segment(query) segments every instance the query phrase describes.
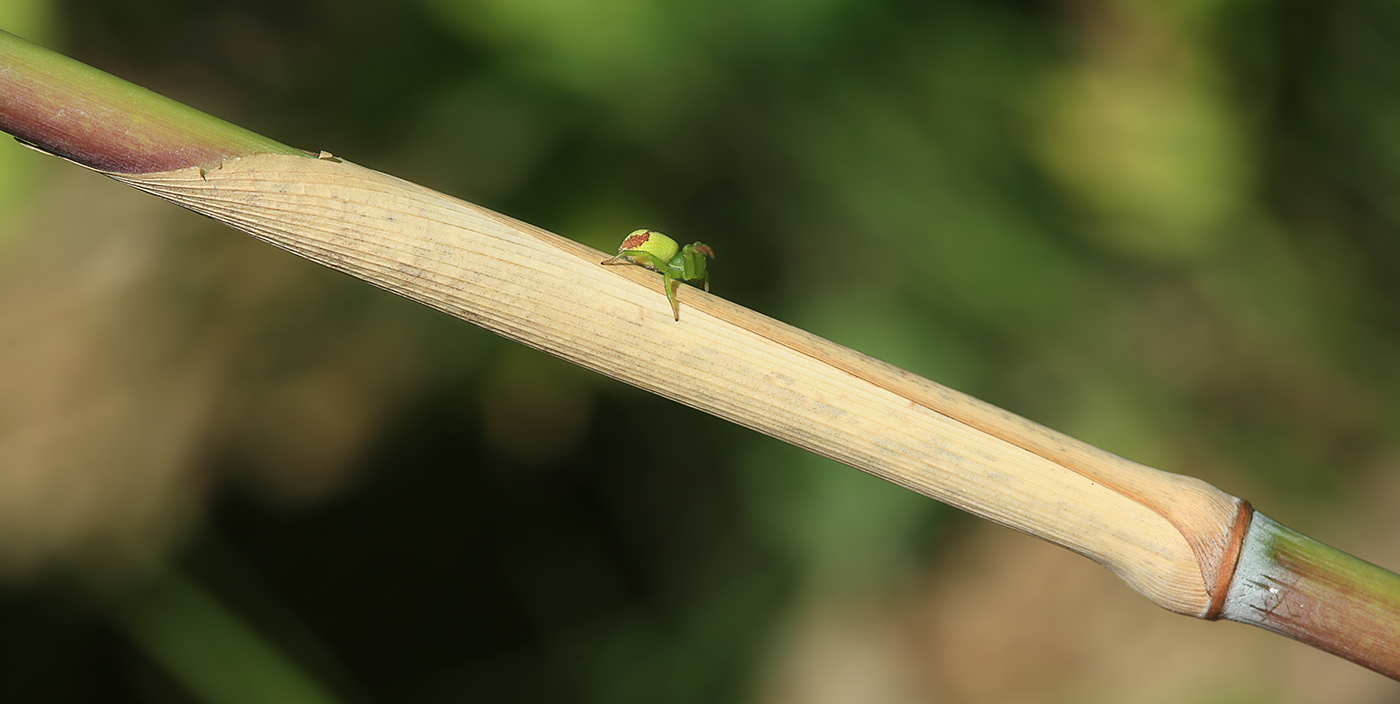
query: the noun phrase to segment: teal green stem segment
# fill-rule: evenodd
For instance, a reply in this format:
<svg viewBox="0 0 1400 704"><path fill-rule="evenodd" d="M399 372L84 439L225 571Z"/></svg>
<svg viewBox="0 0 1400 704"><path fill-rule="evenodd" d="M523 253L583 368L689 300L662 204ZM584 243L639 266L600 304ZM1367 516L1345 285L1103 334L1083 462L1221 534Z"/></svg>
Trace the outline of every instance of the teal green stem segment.
<svg viewBox="0 0 1400 704"><path fill-rule="evenodd" d="M1243 546L1240 559L1221 617L1263 627L1348 659L1400 681L1400 575L1347 554L1302 535L1256 512Z"/></svg>
<svg viewBox="0 0 1400 704"><path fill-rule="evenodd" d="M333 704L338 701L300 671L293 663L236 615L193 582L172 573L161 577L117 611L115 619L125 633L151 658L191 692L197 700L211 704Z"/></svg>
<svg viewBox="0 0 1400 704"><path fill-rule="evenodd" d="M306 154L298 150L213 117L101 71L0 31L0 130L40 149L100 171L130 174L169 171L190 167L215 168L224 160L260 153Z"/></svg>

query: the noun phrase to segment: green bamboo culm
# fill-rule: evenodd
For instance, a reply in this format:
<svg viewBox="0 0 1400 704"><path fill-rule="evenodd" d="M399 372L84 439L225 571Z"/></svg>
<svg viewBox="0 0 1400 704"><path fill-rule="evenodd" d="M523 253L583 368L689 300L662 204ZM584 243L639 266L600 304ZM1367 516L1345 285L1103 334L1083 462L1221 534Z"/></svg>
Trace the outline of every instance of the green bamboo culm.
<svg viewBox="0 0 1400 704"><path fill-rule="evenodd" d="M1393 678L1400 679L1400 575L1326 545L1290 529L1256 512L1242 547L1240 560L1221 617L1252 624L1344 657Z"/></svg>
<svg viewBox="0 0 1400 704"><path fill-rule="evenodd" d="M204 113L0 30L0 96L0 129L31 146L103 172L130 174L170 171L188 167L215 168L225 160L260 153L302 155L306 153Z"/></svg>

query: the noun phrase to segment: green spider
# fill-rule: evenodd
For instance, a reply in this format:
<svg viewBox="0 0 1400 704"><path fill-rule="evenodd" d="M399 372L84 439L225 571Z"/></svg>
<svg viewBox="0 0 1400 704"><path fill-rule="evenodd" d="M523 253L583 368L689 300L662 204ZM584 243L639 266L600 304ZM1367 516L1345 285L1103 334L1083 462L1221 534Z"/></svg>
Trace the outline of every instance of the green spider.
<svg viewBox="0 0 1400 704"><path fill-rule="evenodd" d="M673 310L675 320L679 321L679 307L674 293L681 281L700 281L705 291L709 292L709 277L706 258L715 258L711 247L700 242L680 247L675 240L661 233L646 229L638 229L629 234L619 246L617 255L600 263L607 265L634 263L662 274L664 290Z"/></svg>

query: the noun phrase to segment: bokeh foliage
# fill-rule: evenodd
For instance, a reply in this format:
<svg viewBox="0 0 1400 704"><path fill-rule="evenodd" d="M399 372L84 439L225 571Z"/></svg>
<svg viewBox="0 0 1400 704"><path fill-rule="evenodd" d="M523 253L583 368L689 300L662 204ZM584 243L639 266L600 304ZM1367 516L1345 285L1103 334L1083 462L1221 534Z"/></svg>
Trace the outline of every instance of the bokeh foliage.
<svg viewBox="0 0 1400 704"><path fill-rule="evenodd" d="M68 0L49 12L48 46L289 144L333 153L496 209L607 251L637 226L715 246L714 292L1156 467L1198 475L1257 502L1318 516L1363 492L1367 475L1397 469L1400 225L1400 7L1387 3L1248 2L775 0L767 2L494 0L205 2ZM58 665L0 679L6 700L187 701L185 690L123 650L89 599L56 597L38 576L100 572L107 584L168 560L225 600L347 701L736 701L754 696L772 634L793 604L825 590L870 590L935 562L954 517L943 507L835 464L614 384L185 217L171 225L142 294L154 359L200 368L196 421L174 427L178 475L204 480L172 518L110 550L101 530L23 557L3 611L48 614L7 621L6 654L32 648L69 670L100 659L95 685L62 680ZM54 172L5 153L3 183ZM21 257L22 235L10 232L0 257ZM159 374L136 395L170 394ZM119 472L125 454L95 445Z"/></svg>

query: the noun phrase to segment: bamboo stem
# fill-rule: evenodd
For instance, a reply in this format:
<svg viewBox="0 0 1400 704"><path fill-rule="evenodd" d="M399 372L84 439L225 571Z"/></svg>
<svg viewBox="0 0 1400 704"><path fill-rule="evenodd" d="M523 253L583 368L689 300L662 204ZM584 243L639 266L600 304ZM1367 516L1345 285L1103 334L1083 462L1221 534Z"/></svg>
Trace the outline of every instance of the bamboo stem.
<svg viewBox="0 0 1400 704"><path fill-rule="evenodd" d="M587 368L826 456L990 520L1053 542L1100 562L1151 601L1176 613L1254 623L1329 650L1396 678L1399 577L1310 541L1252 512L1248 504L1200 480L1154 470L1107 453L958 392L690 287L680 286L682 321L674 321L656 274L636 267L602 267L603 253L472 204L322 153L316 159L121 82L0 33L0 126L36 148L59 155L303 256ZM77 106L82 114L116 115L130 135L67 114Z"/></svg>
<svg viewBox="0 0 1400 704"><path fill-rule="evenodd" d="M1221 617L1265 628L1356 662L1400 681L1400 576L1300 534L1260 514L1255 514Z"/></svg>
<svg viewBox="0 0 1400 704"><path fill-rule="evenodd" d="M104 172L134 173L169 170L190 166L212 167L227 159L255 153L303 154L296 150L64 56L0 31L0 129L31 145L39 145L42 150Z"/></svg>

